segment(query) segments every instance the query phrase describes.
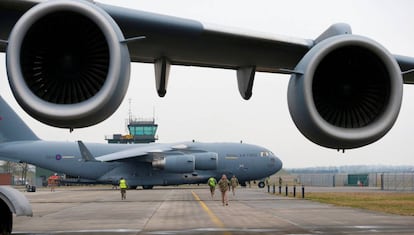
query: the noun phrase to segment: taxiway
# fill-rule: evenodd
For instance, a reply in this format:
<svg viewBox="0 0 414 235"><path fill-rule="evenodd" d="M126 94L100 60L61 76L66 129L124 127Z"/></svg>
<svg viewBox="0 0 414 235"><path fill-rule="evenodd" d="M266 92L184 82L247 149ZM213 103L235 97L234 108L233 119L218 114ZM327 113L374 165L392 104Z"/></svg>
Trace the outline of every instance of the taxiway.
<svg viewBox="0 0 414 235"><path fill-rule="evenodd" d="M267 193L267 189L249 188L238 188L235 196L229 195L229 206L222 206L218 190L214 199L210 197L209 189L205 186L159 187L152 190L127 190L127 200L121 200L120 192L109 187L58 187L55 192L51 192L47 189L41 189L36 192L24 192L32 205L34 217L14 217L13 234L166 234L320 234L414 234L414 217L394 215L358 209L345 208L277 195Z"/></svg>

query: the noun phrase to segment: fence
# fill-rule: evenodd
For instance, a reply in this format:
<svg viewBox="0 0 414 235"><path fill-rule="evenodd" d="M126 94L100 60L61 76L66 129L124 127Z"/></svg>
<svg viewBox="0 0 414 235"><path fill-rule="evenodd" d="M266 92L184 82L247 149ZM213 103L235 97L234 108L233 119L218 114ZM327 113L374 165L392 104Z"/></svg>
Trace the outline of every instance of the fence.
<svg viewBox="0 0 414 235"><path fill-rule="evenodd" d="M382 185L381 183L381 189L385 190L400 191L414 191L414 173L383 173L381 176Z"/></svg>
<svg viewBox="0 0 414 235"><path fill-rule="evenodd" d="M290 185L300 185L309 186L328 187L355 186L359 186L358 181L364 186L381 188L382 190L405 191L414 191L414 173L409 173L381 173L359 174L294 174L287 176L282 176L283 181L283 185L287 184ZM275 179L275 184L278 185L277 181Z"/></svg>

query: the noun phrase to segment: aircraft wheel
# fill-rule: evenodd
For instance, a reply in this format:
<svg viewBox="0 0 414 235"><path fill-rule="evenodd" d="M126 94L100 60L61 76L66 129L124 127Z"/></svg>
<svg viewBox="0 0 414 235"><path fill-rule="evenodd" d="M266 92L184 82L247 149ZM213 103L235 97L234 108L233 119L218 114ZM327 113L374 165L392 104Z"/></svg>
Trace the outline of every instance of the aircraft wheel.
<svg viewBox="0 0 414 235"><path fill-rule="evenodd" d="M0 234L11 234L12 231L13 219L12 213L6 204L1 200L0 201L0 218L1 216L0 225Z"/></svg>
<svg viewBox="0 0 414 235"><path fill-rule="evenodd" d="M260 188L264 188L265 187L265 183L262 181L258 183L258 187Z"/></svg>
<svg viewBox="0 0 414 235"><path fill-rule="evenodd" d="M143 185L143 187L142 185L143 189L147 190L148 189L153 189L153 185Z"/></svg>
<svg viewBox="0 0 414 235"><path fill-rule="evenodd" d="M128 189L137 189L137 186L135 185L131 185L133 186L128 186Z"/></svg>

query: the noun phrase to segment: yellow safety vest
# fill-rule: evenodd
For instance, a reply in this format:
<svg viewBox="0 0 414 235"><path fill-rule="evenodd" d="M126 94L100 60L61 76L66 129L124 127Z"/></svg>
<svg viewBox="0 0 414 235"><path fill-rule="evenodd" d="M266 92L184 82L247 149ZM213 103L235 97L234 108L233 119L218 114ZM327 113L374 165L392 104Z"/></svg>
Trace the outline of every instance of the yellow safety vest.
<svg viewBox="0 0 414 235"><path fill-rule="evenodd" d="M119 181L119 187L122 189L126 189L127 187L126 181L127 180L123 179Z"/></svg>
<svg viewBox="0 0 414 235"><path fill-rule="evenodd" d="M208 182L209 186L215 187L216 186L216 182L215 178L211 177L212 178L209 178Z"/></svg>

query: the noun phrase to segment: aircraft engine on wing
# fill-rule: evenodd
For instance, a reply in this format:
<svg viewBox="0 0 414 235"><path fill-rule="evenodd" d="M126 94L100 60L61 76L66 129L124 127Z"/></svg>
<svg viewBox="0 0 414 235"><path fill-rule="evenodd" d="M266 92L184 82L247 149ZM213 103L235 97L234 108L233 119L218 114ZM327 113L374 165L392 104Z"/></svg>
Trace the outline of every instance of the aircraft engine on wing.
<svg viewBox="0 0 414 235"><path fill-rule="evenodd" d="M68 1L49 1L38 4L25 13L15 25L10 35L6 58L9 81L14 96L23 109L33 117L42 122L56 127L71 128L84 127L96 124L110 116L119 106L126 92L129 83L130 69L130 59L129 52L122 33L115 21L103 10L92 3L87 1Z"/></svg>
<svg viewBox="0 0 414 235"><path fill-rule="evenodd" d="M154 168L167 171L173 173L190 173L194 171L195 169L195 160L194 155L189 154L186 154L182 155L171 155L160 158L162 159L154 160L152 163L153 168Z"/></svg>
<svg viewBox="0 0 414 235"><path fill-rule="evenodd" d="M154 160L152 163L153 168L163 170L174 173L191 173L197 170L216 170L218 162L218 157L217 153L209 152L201 152L201 153L173 155L165 156L160 159Z"/></svg>
<svg viewBox="0 0 414 235"><path fill-rule="evenodd" d="M347 149L359 147L375 142L387 133L393 125L398 115L402 100L402 91L403 81L400 69L394 57L384 48L376 42L361 36L351 35L340 35L323 40L313 47L301 60L295 68L295 72L291 77L288 89L288 105L293 121L298 128L309 140L326 147L338 149Z"/></svg>

